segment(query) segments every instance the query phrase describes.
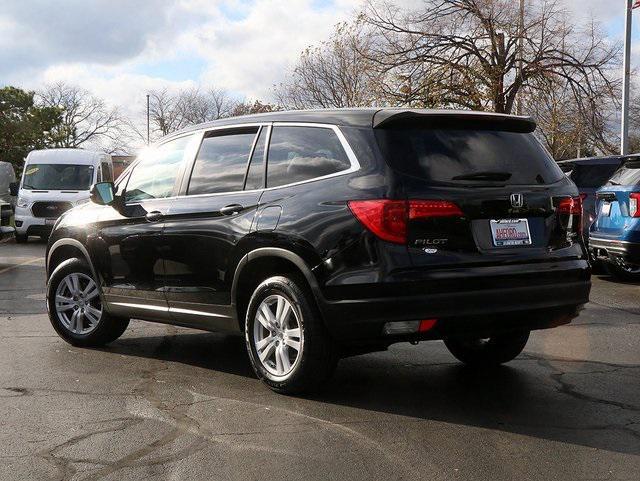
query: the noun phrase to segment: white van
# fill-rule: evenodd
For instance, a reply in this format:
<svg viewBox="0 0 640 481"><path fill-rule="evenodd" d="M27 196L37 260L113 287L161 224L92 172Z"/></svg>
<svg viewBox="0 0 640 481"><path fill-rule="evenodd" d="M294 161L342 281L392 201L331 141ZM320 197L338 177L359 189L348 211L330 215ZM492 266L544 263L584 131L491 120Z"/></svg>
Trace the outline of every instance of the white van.
<svg viewBox="0 0 640 481"><path fill-rule="evenodd" d="M19 188L15 214L16 242L23 243L31 236L48 237L56 220L60 215L74 206L88 201L91 187L95 182L113 181L113 168L111 156L102 152L79 149L46 149L31 151L27 156Z"/></svg>

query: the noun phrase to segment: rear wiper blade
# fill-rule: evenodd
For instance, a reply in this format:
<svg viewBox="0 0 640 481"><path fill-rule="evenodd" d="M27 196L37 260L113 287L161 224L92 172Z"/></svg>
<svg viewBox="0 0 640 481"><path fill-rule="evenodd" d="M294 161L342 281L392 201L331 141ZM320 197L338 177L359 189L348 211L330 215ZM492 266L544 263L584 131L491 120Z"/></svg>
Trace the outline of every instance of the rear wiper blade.
<svg viewBox="0 0 640 481"><path fill-rule="evenodd" d="M505 181L511 178L512 174L508 172L486 171L482 171L466 174L460 175L452 177L452 180L464 180L499 181Z"/></svg>

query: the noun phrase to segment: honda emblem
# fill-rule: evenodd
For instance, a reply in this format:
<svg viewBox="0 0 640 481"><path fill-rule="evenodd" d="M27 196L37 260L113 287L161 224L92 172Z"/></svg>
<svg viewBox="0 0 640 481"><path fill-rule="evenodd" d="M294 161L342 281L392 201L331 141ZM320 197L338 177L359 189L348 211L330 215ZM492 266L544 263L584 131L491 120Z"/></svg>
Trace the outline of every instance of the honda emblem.
<svg viewBox="0 0 640 481"><path fill-rule="evenodd" d="M510 194L510 199L512 207L516 208L520 208L523 207L524 203L523 195L521 194Z"/></svg>

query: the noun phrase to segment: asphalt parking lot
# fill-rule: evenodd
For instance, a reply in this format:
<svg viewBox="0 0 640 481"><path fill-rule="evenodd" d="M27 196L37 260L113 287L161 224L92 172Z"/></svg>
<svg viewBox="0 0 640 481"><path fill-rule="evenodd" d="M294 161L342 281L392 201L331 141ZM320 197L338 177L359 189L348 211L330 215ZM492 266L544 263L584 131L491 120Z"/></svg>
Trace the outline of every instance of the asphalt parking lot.
<svg viewBox="0 0 640 481"><path fill-rule="evenodd" d="M49 325L44 306L44 243L24 245L0 242L0 480L70 479L87 480L197 479L246 480L296 479L403 480L415 479L452 480L638 480L640 468L640 285L618 283L605 276L595 277L591 303L573 325L533 334L523 356L492 373L477 373L459 365L440 342L395 345L388 351L343 360L329 389L315 397L295 398L274 394L253 377L241 338L135 321L123 337L105 349L76 349L60 340Z"/></svg>

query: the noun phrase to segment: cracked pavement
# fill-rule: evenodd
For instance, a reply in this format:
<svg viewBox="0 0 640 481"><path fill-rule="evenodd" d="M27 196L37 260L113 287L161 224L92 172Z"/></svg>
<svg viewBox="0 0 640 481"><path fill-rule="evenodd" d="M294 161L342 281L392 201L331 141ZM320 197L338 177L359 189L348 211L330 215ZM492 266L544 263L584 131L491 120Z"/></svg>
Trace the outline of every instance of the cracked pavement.
<svg viewBox="0 0 640 481"><path fill-rule="evenodd" d="M123 337L104 349L77 349L61 341L50 327L44 306L44 244L0 244L0 480L82 480L247 479L452 480L638 480L640 471L640 285L618 283L605 276L595 276L591 302L572 325L533 333L524 353L516 360L491 373L476 373L458 364L440 342L394 345L389 351L342 360L330 387L313 397L285 397L269 391L253 375L240 337L203 332L134 320Z"/></svg>

